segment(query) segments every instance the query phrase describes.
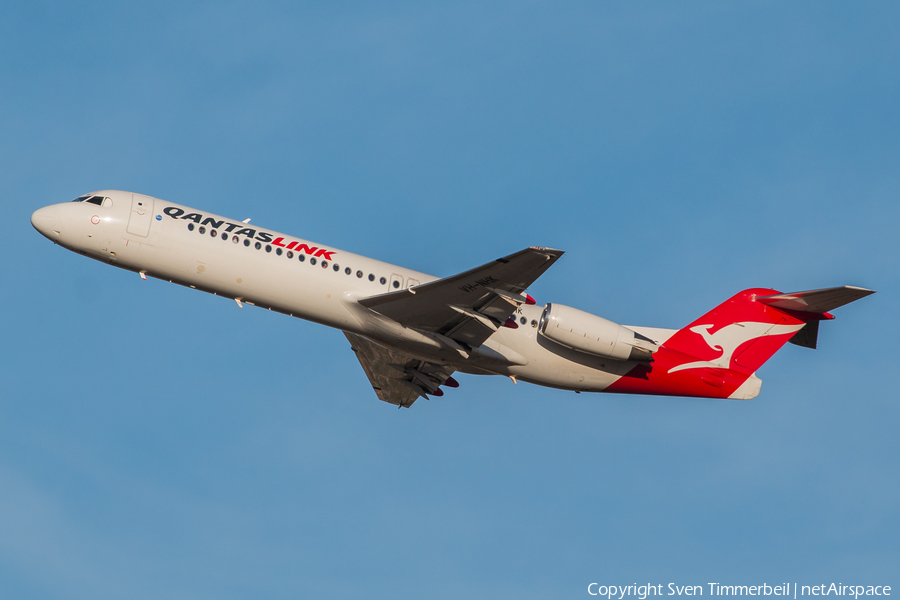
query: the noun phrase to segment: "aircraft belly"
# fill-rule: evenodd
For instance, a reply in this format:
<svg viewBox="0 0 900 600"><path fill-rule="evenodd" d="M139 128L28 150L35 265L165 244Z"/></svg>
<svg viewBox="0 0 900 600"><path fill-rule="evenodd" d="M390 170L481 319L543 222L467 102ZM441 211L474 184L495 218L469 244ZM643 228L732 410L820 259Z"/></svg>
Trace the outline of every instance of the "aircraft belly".
<svg viewBox="0 0 900 600"><path fill-rule="evenodd" d="M229 256L227 252L213 252L193 245L176 243L165 249L144 244L134 253L124 253L120 266L136 270L146 270L149 275L226 297L239 299L245 303L280 312L333 327L352 329L355 322L337 300L337 295L325 277L315 271L306 273L304 277L298 277L295 264L284 261L273 262L268 268L261 268L260 257Z"/></svg>
<svg viewBox="0 0 900 600"><path fill-rule="evenodd" d="M546 361L538 364L531 363L526 367L516 367L511 369L511 374L527 382L556 388L598 392L603 390L622 376L616 373L596 369L592 369L579 365L565 364L565 362Z"/></svg>

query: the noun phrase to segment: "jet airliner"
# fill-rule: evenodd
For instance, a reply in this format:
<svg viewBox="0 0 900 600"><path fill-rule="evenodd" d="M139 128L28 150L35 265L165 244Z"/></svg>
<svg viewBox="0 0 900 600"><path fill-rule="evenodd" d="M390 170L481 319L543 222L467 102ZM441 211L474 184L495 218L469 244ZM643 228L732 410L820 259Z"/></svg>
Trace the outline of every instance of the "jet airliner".
<svg viewBox="0 0 900 600"><path fill-rule="evenodd" d="M37 231L60 246L114 266L230 299L240 306L251 305L336 328L345 334L379 400L409 408L417 399L444 395L443 388L459 387L453 373L499 375L534 384L579 392L609 392L742 399L755 398L761 389L756 370L787 342L815 349L820 321L833 319L829 311L874 292L852 285L790 294L764 288L745 289L680 330L624 325L554 302L539 307L526 291L564 252L546 247L529 247L456 275L440 278L251 224L137 193L105 189L36 210L30 219Z"/></svg>

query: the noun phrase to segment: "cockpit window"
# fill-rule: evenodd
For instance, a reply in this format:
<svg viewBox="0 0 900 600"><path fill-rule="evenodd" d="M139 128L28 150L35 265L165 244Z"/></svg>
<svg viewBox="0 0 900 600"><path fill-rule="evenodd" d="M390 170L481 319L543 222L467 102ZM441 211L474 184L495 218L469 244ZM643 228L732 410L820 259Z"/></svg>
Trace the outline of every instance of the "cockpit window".
<svg viewBox="0 0 900 600"><path fill-rule="evenodd" d="M83 195L85 196L81 196L73 200L72 202L82 202L89 198L91 196L89 195Z"/></svg>
<svg viewBox="0 0 900 600"><path fill-rule="evenodd" d="M100 196L94 196L85 201L88 203L91 203L99 206L103 204L103 202L104 198Z"/></svg>

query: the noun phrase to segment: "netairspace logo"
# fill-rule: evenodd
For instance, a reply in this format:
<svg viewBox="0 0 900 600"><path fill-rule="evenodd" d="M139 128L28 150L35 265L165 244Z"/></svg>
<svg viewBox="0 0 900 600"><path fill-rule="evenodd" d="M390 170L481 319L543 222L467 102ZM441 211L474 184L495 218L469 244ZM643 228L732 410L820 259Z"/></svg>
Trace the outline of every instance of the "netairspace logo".
<svg viewBox="0 0 900 600"><path fill-rule="evenodd" d="M856 600L862 596L890 596L891 586L881 586L845 585L838 583L811 585L800 585L796 583L782 583L774 585L767 584L746 586L742 585L726 585L715 582L702 585L652 584L620 586L612 585L602 585L595 582L588 585L588 594L592 596L602 596L610 600L623 600L627 597L635 597L639 600L645 600L650 596L776 596L797 598L801 596L839 596L852 597Z"/></svg>

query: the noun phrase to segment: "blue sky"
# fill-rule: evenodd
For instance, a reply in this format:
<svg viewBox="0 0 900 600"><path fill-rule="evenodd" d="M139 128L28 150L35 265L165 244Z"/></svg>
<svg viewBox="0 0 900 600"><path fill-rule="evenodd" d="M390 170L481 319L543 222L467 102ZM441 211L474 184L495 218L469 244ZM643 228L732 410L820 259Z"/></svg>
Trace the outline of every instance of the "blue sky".
<svg viewBox="0 0 900 600"><path fill-rule="evenodd" d="M568 3L18 2L0 3L0 178L5 188L0 349L0 594L10 598L587 598L587 584L824 582L900 585L900 450L896 385L900 131L900 11L894 3ZM565 303L628 324L679 328L742 288L764 286L790 291L848 284L879 290L822 326L818 351L788 346L761 369L762 394L751 402L575 394L492 378L460 376L461 388L402 412L378 401L341 333L118 270L55 247L30 228L31 211L103 187L131 190L224 214L437 275L450 275L530 245L556 246L568 252L530 291L539 300Z"/></svg>

